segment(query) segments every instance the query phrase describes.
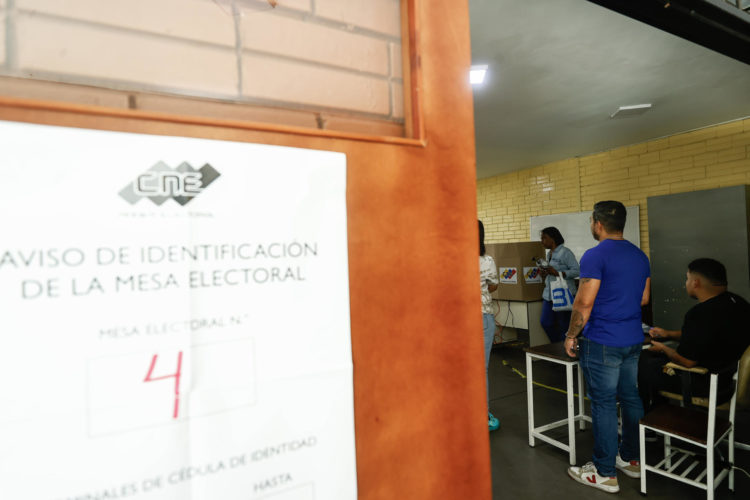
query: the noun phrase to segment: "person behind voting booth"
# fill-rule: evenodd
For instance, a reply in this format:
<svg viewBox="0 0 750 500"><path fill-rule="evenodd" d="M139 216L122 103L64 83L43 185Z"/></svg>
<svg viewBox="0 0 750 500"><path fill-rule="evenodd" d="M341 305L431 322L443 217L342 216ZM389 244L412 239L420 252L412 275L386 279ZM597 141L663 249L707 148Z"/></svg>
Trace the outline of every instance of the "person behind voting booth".
<svg viewBox="0 0 750 500"><path fill-rule="evenodd" d="M728 283L726 269L719 261L708 258L698 258L687 265L685 289L689 297L699 301L685 314L681 330L674 331L656 327L650 329L649 334L653 339L651 347L643 353L639 365L638 383L645 412L664 400L659 394L660 390L681 394L682 384L680 376L671 376L663 372L663 366L670 361L686 367L700 366L715 372L739 361L750 342L747 321L750 316L750 304L743 298L727 290ZM708 377L690 373L692 396L705 397L709 394ZM720 393L730 385L729 380L720 380ZM663 341L680 341L676 348L668 346Z"/></svg>
<svg viewBox="0 0 750 500"><path fill-rule="evenodd" d="M491 295L498 287L499 283L498 270L492 257L486 254L486 249L484 241L484 227L481 221L478 221L479 229L479 252L480 284L482 303L482 308L486 374L488 417L488 425L489 431L493 431L499 428L499 421L489 410L489 386L488 369L491 351L494 340L495 328L495 306Z"/></svg>
<svg viewBox="0 0 750 500"><path fill-rule="evenodd" d="M564 344L567 354L572 357L578 355L591 402L592 432L594 440L593 460L582 467L568 467L568 475L582 484L613 493L619 491L616 469L631 477L640 477L638 426L643 410L637 387L637 369L643 341L641 306L647 304L650 296L650 268L647 256L637 247L623 238L627 210L622 203L615 201L603 201L595 204L591 219L591 231L598 244L584 253L580 262L580 284L573 308L570 325ZM622 416L622 439L618 447L618 400Z"/></svg>
<svg viewBox="0 0 750 500"><path fill-rule="evenodd" d="M552 293L553 283L558 282L558 277L564 279L570 294L575 296L576 288L574 278L579 277L579 265L572 251L564 246L564 239L558 228L550 226L541 230L541 242L545 249L549 250L546 266L540 266L540 273L545 280L545 284L540 322L551 342L558 342L563 340L569 325L571 314L570 310L554 311L553 306L553 298Z"/></svg>

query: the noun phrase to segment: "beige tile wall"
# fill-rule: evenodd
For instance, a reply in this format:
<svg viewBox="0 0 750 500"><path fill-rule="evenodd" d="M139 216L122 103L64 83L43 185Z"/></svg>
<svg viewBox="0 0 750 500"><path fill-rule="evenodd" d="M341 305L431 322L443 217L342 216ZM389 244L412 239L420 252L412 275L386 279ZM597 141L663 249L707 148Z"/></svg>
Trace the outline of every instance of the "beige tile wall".
<svg viewBox="0 0 750 500"><path fill-rule="evenodd" d="M402 48L401 44L392 42L389 44L390 52L390 56L391 66L390 73L392 78L401 79L403 78L403 69L402 52Z"/></svg>
<svg viewBox="0 0 750 500"><path fill-rule="evenodd" d="M308 13L312 12L312 0L277 0L277 5L286 9L291 9L299 11L299 12ZM256 8L259 10L268 8L268 4L267 0L246 0L244 4L256 4Z"/></svg>
<svg viewBox="0 0 750 500"><path fill-rule="evenodd" d="M318 16L340 22L352 27L357 26L400 39L400 14L399 0L315 0L316 12Z"/></svg>
<svg viewBox="0 0 750 500"><path fill-rule="evenodd" d="M212 2L200 0L129 0L125 1L109 0L14 0L19 13L34 17L54 17L59 24L70 24L71 20L85 21L103 27L122 28L136 32L151 33L186 40L192 40L231 47L235 46L234 24L231 12L223 10ZM76 37L87 43L97 40L85 34ZM21 38L21 45L26 45L22 42L28 39Z"/></svg>
<svg viewBox="0 0 750 500"><path fill-rule="evenodd" d="M236 92L236 58L233 48L196 44L185 44L176 39L146 36L136 32L108 30L105 26L63 22L52 18L20 13L16 20L18 40L34 40L34 43L19 43L17 47L17 63L26 77L85 82L102 87L163 89L179 92L200 89L201 94L231 96Z"/></svg>
<svg viewBox="0 0 750 500"><path fill-rule="evenodd" d="M265 0L14 0L8 24L13 29L6 47L5 22L0 22L0 76L50 81L137 92L151 92L196 97L338 115L354 122L370 119L403 124L400 0L277 0L275 9ZM3 86L0 79L0 95L6 95L18 85ZM0 0L0 19L4 19L6 0Z"/></svg>
<svg viewBox="0 0 750 500"><path fill-rule="evenodd" d="M366 73L371 73L381 76L389 76L389 44L387 40L374 38L327 25L313 24L304 20L274 16L274 11L251 11L243 8L241 22L241 35L243 48L262 53L284 56L305 61L317 63L343 69L351 69Z"/></svg>
<svg viewBox="0 0 750 500"><path fill-rule="evenodd" d="M6 51L5 47L6 37L6 14L4 8L4 1L0 0L0 66L5 65L6 59Z"/></svg>
<svg viewBox="0 0 750 500"><path fill-rule="evenodd" d="M639 205L641 246L645 253L649 252L647 197L746 184L750 184L750 119L744 119L617 149L552 163L478 181L478 217L484 221L488 243L523 241L529 240L529 217L533 216L590 210L595 202L610 199L619 200L628 206Z"/></svg>
<svg viewBox="0 0 750 500"><path fill-rule="evenodd" d="M243 73L248 76L243 81L243 95L262 99L322 106L333 108L340 107L345 109L378 115L389 115L389 103L388 82L357 74L337 72L328 68L313 66L304 69L304 78L299 76L300 65L294 62L267 56L244 55L243 60Z"/></svg>

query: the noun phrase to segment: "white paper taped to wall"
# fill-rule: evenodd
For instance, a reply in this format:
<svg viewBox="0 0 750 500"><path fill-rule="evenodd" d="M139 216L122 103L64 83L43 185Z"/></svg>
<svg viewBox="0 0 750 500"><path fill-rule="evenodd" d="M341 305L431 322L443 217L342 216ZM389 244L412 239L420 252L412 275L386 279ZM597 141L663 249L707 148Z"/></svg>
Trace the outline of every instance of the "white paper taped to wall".
<svg viewBox="0 0 750 500"><path fill-rule="evenodd" d="M0 417L0 498L68 499L72 498L227 499L356 499L356 484L345 196L346 157L336 153L177 137L166 137L0 122L0 173L0 226L4 229L0 245L0 339L0 404L5 408ZM294 319L305 317L304 330Z"/></svg>

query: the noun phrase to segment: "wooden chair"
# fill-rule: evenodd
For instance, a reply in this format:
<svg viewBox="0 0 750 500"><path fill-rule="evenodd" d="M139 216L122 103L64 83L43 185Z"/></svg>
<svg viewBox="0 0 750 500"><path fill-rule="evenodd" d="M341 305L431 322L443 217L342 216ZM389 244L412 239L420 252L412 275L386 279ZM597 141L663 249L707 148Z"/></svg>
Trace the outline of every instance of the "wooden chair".
<svg viewBox="0 0 750 500"><path fill-rule="evenodd" d="M692 406L698 402L691 394L686 394L687 405L681 407L672 405L661 405L642 418L639 427L641 471L641 493L646 496L646 482L647 472L656 473L702 489L706 490L708 500L713 500L715 488L727 477L730 491L734 491L734 427L737 390L737 375L738 365L731 365L715 373L710 373L707 411L698 409ZM646 457L645 432L648 429L664 436L664 458L655 465L647 465ZM718 380L720 375L732 376L731 398L729 402L729 412L727 417L717 415ZM696 452L673 446L671 442L672 437L705 450L706 466L701 472L697 471L699 463L696 459ZM715 447L725 439L729 441L728 463L720 463L720 472L716 474ZM709 374L708 370L700 367L686 368L669 362L668 367L675 370L704 374Z"/></svg>
<svg viewBox="0 0 750 500"><path fill-rule="evenodd" d="M740 359L737 374L737 390L736 403L738 408L745 411L750 411L750 347L748 347ZM698 397L692 396L691 401L692 405L708 408L709 402L708 397ZM678 394L666 391L659 391L660 395L669 399L682 402L683 398L682 394ZM745 443L735 442L735 449L750 451L750 444ZM665 365L665 370L670 370L681 369L685 370L685 368L670 362ZM729 410L729 401L717 407L720 410ZM704 374L708 372L703 367L696 370L691 370L694 372Z"/></svg>
<svg viewBox="0 0 750 500"><path fill-rule="evenodd" d="M739 408L745 411L750 411L750 347L748 347L739 362L737 392L737 404ZM735 448L744 450L745 451L750 451L750 444L744 443L735 443Z"/></svg>

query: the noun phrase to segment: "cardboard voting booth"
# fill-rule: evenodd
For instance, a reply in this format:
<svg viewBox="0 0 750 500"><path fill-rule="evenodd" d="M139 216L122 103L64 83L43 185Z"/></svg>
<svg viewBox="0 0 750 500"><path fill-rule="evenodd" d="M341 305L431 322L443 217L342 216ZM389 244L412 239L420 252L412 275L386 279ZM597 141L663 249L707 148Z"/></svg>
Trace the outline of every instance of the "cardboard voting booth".
<svg viewBox="0 0 750 500"><path fill-rule="evenodd" d="M540 242L517 242L513 243L490 244L486 246L488 254L492 256L498 268L499 284L497 291L493 293L493 298L502 300L529 301L541 300L544 287L544 281L541 276L536 260L545 258L545 249Z"/></svg>

